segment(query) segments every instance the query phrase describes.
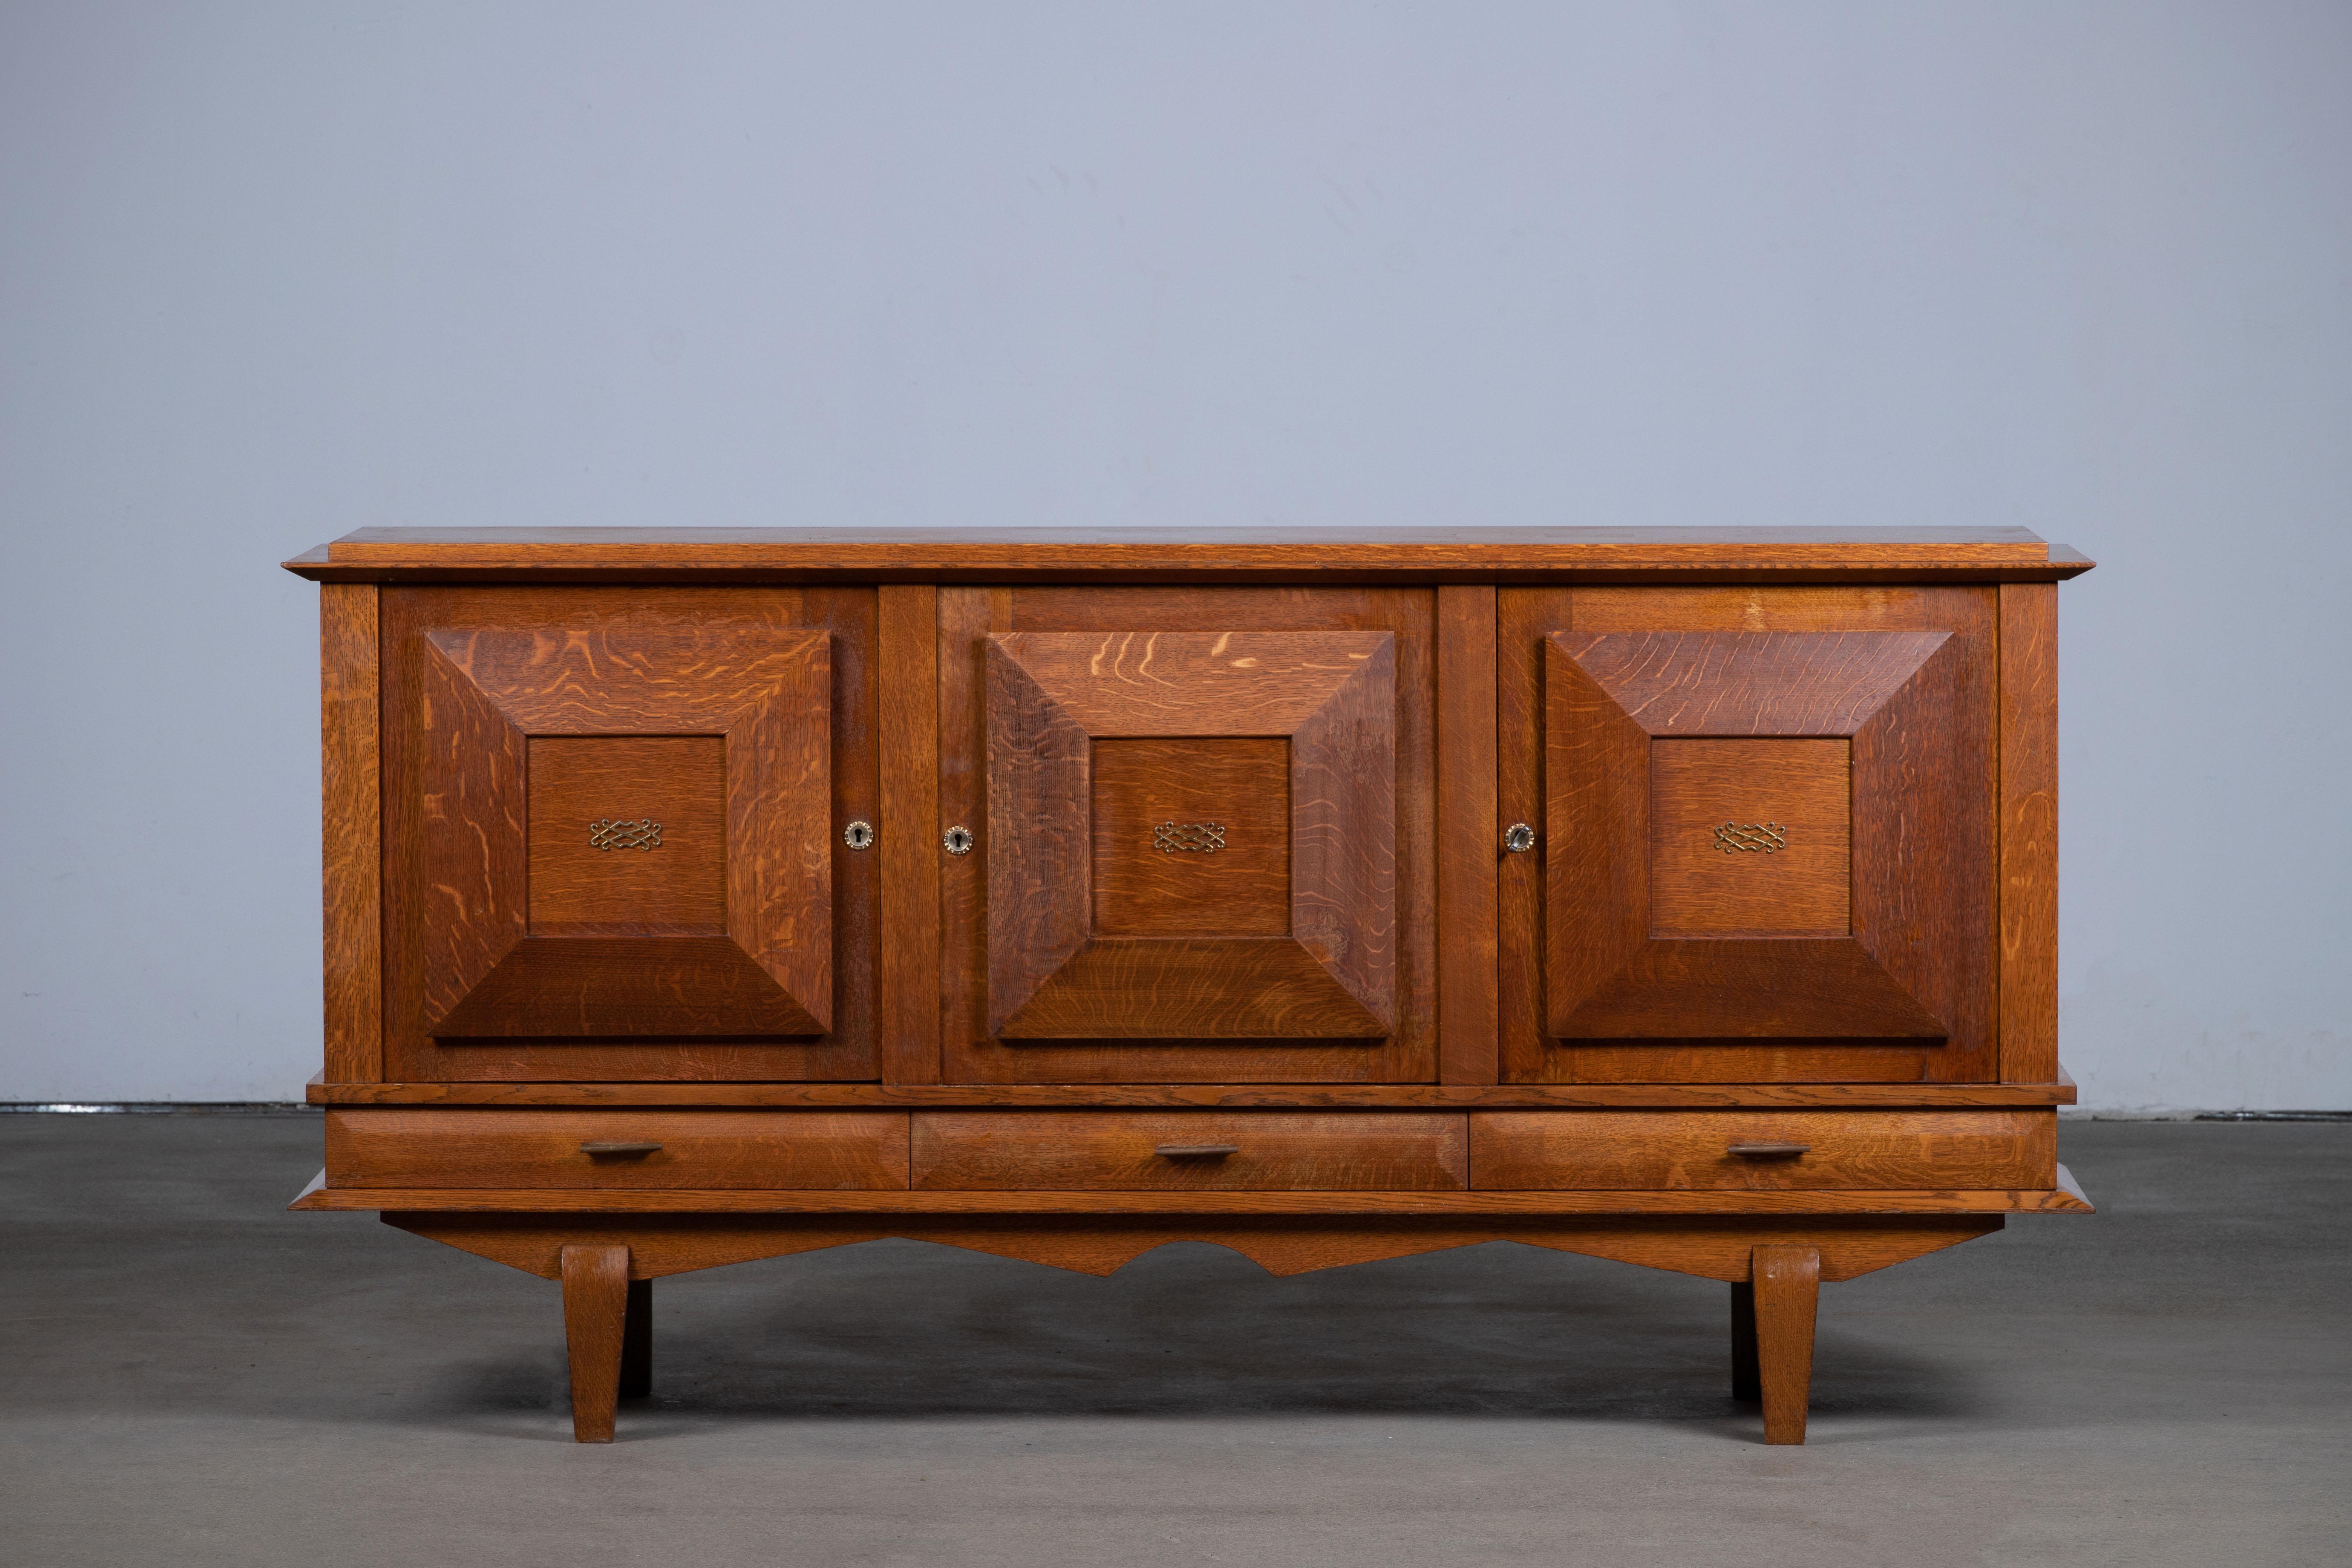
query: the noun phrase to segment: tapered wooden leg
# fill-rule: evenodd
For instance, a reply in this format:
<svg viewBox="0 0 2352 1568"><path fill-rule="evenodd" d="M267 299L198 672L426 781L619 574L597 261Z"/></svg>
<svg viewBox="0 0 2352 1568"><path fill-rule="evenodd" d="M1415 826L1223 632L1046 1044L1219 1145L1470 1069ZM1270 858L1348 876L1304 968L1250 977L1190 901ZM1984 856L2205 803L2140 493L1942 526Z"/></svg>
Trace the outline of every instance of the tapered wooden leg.
<svg viewBox="0 0 2352 1568"><path fill-rule="evenodd" d="M1820 1252L1815 1247L1760 1246L1751 1249L1751 1271L1759 1375L1767 1444L1802 1445L1805 1437L1820 1274Z"/></svg>
<svg viewBox="0 0 2352 1568"><path fill-rule="evenodd" d="M628 1281L625 1316L618 1385L619 1397L625 1400L647 1397L651 1391L652 1317L652 1280L635 1279Z"/></svg>
<svg viewBox="0 0 2352 1568"><path fill-rule="evenodd" d="M1730 1284L1731 1299L1730 1319L1732 1394L1735 1400L1755 1402L1760 1398L1759 1374L1754 1288L1748 1281L1735 1281Z"/></svg>
<svg viewBox="0 0 2352 1568"><path fill-rule="evenodd" d="M629 1296L629 1249L625 1246L565 1245L561 1251L561 1267L575 1441L607 1442L613 1441Z"/></svg>

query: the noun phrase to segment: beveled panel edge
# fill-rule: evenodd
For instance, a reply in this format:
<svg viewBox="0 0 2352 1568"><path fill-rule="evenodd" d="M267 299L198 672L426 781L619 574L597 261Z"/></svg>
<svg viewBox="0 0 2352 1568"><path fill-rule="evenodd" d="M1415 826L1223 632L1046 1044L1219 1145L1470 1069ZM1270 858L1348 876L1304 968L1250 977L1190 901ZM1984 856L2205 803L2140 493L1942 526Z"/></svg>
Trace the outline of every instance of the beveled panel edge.
<svg viewBox="0 0 2352 1568"><path fill-rule="evenodd" d="M2077 1091L2072 1081L2041 1084L1588 1084L1445 1085L1210 1084L943 1085L777 1082L532 1083L478 1081L313 1082L307 1087L307 1102L319 1105L620 1106L1006 1108L1064 1109L1913 1109L2049 1107L2074 1104Z"/></svg>

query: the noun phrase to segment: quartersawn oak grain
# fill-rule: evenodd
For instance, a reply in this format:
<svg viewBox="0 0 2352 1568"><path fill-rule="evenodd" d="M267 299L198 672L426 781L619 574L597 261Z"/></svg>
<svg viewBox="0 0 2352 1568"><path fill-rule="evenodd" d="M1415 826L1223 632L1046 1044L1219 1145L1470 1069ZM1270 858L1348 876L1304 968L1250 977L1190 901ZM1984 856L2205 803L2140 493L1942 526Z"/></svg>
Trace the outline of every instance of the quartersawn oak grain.
<svg viewBox="0 0 2352 1568"><path fill-rule="evenodd" d="M1187 1192L1325 1190L1459 1191L1467 1187L1468 1147L1464 1117L1449 1113L976 1112L917 1112L912 1127L912 1185L918 1190ZM1167 1158L1154 1152L1164 1146L1232 1146L1236 1152L1219 1158Z"/></svg>
<svg viewBox="0 0 2352 1568"><path fill-rule="evenodd" d="M873 857L841 845L840 824L877 816L875 592L855 589L412 587L383 594L385 1074L397 1079L617 1080L877 1078ZM726 733L729 690L756 695L748 649L775 664L780 648L828 638L829 687L801 682L799 698L830 710L796 745L746 744L730 763L730 830L781 840L774 855L730 857L730 953L704 954L709 937L677 935L643 973L619 944L653 937L529 937L521 798L525 733L431 638L438 635L483 664L492 688L523 692L516 705L540 731L556 735ZM808 989L792 1000L827 1003L833 1026L825 1035L694 1032L747 1021L765 1029L809 1026L774 1007L778 969ZM448 977L502 969L502 958L517 967L467 1016ZM461 767L431 744L423 720L429 706L439 722L473 726ZM731 1019L704 1013L738 984ZM810 770L826 761L830 799ZM444 830L479 816L478 836ZM499 662L506 653L523 653L520 670ZM754 961L738 936L766 951Z"/></svg>
<svg viewBox="0 0 2352 1568"><path fill-rule="evenodd" d="M2053 584L2016 584L2000 589L2000 1078L2009 1081L2046 1081L2058 1076L2057 1035L2057 592Z"/></svg>
<svg viewBox="0 0 2352 1568"><path fill-rule="evenodd" d="M1496 592L1490 584L1437 590L1436 630L1438 645L1437 769L1440 1077L1445 1083L1494 1084L1499 1079L1497 993L1497 862L1504 858L1496 802Z"/></svg>
<svg viewBox="0 0 2352 1568"><path fill-rule="evenodd" d="M336 1109L326 1114L327 1171L335 1187L566 1189L590 1192L739 1189L904 1190L908 1184L908 1114L883 1110L782 1112L701 1110L464 1110ZM657 1143L655 1152L615 1157L590 1154L583 1144Z"/></svg>
<svg viewBox="0 0 2352 1568"><path fill-rule="evenodd" d="M883 1078L892 1084L938 1083L940 1077L940 900L939 734L937 687L938 590L930 584L887 584L878 590L881 768L877 844L881 870L876 959L879 980Z"/></svg>
<svg viewBox="0 0 2352 1568"><path fill-rule="evenodd" d="M373 1082L383 1079L382 826L380 789L379 591L373 584L325 584L320 591L324 1035L325 1074L333 1082Z"/></svg>
<svg viewBox="0 0 2352 1568"><path fill-rule="evenodd" d="M1818 1189L2047 1188L2055 1181L2055 1112L2048 1110L1656 1110L1480 1111L1469 1118L1474 1184L1479 1189L1789 1191ZM1807 1152L1793 1158L1743 1158L1728 1152L1735 1144L1802 1145Z"/></svg>
<svg viewBox="0 0 2352 1568"><path fill-rule="evenodd" d="M988 723L989 1029L1004 1039L1384 1037L1395 1025L1395 667L1392 633L1136 632L995 634L986 643ZM1286 739L1288 765L1288 917L1285 935L1112 936L1096 921L1094 745L1118 738ZM1248 980L1223 978L1228 963Z"/></svg>

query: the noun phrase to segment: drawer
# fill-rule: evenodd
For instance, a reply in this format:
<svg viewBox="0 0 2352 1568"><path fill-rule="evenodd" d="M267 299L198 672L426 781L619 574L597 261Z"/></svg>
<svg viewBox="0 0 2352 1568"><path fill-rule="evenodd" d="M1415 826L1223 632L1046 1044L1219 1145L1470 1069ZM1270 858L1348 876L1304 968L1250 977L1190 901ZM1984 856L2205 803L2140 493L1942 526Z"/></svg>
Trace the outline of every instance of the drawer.
<svg viewBox="0 0 2352 1568"><path fill-rule="evenodd" d="M353 1109L330 1110L325 1120L329 1185L357 1188L683 1189L904 1190L908 1168L907 1113L887 1111Z"/></svg>
<svg viewBox="0 0 2352 1568"><path fill-rule="evenodd" d="M2054 1184L2055 1115L2044 1110L1632 1110L1479 1112L1469 1115L1474 1184L1481 1190L1554 1190L2041 1189Z"/></svg>
<svg viewBox="0 0 2352 1568"><path fill-rule="evenodd" d="M912 1120L912 1185L924 1190L1197 1191L1466 1190L1468 1165L1466 1118L1459 1113L1305 1113L1179 1111L1152 1113L918 1112Z"/></svg>

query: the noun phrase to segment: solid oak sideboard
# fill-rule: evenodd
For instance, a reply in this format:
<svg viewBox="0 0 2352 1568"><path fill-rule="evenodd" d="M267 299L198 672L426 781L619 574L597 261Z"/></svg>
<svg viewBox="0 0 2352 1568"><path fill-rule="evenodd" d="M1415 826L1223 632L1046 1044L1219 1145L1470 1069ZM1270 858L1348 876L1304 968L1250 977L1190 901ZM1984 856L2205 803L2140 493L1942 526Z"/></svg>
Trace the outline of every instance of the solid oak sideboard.
<svg viewBox="0 0 2352 1568"><path fill-rule="evenodd" d="M296 1208L375 1211L390 1225L562 1282L576 1436L609 1441L617 1401L649 1390L652 1280L667 1274L883 1237L914 1237L1100 1275L1172 1240L1220 1242L1278 1275L1504 1239L1728 1281L1733 1394L1759 1402L1768 1442L1803 1441L1818 1288L1998 1230L2011 1212L2089 1212L2055 1155L2056 1107L2074 1099L2056 1056L2055 584L2092 564L2021 530L875 531L370 529L286 563L321 585L325 880L325 1168Z"/></svg>

